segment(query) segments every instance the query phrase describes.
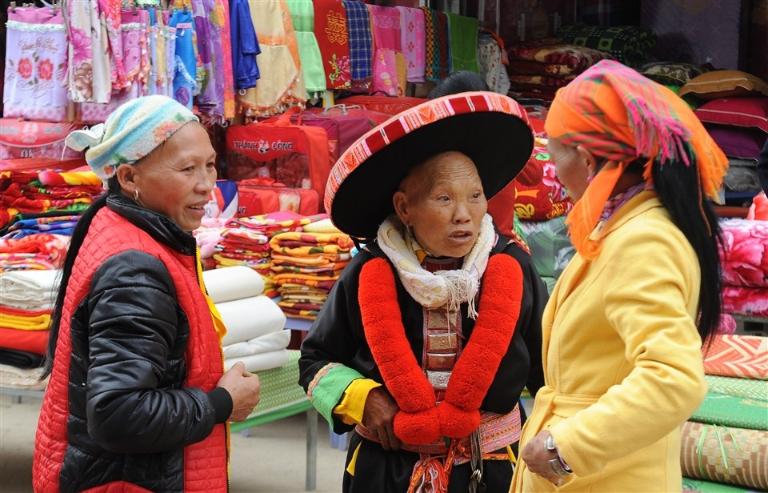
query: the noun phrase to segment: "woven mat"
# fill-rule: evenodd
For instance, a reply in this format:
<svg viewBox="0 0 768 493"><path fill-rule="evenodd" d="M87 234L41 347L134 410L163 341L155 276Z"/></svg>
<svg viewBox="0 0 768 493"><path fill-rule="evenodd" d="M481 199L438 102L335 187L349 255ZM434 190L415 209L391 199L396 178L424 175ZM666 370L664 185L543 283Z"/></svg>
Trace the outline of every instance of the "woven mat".
<svg viewBox="0 0 768 493"><path fill-rule="evenodd" d="M768 432L710 425L686 421L682 430L681 453L681 463L683 476L751 488L768 489Z"/></svg>
<svg viewBox="0 0 768 493"><path fill-rule="evenodd" d="M251 416L261 414L307 401L307 397L302 387L298 385L299 373L298 362L300 355L300 351L289 351L289 362L279 368L257 372L261 382L260 401Z"/></svg>
<svg viewBox="0 0 768 493"><path fill-rule="evenodd" d="M742 488L716 483L698 480L687 478L683 478L683 487L682 489L683 493L740 493L751 492L754 490L747 490Z"/></svg>
<svg viewBox="0 0 768 493"><path fill-rule="evenodd" d="M759 400L716 393L709 391L706 396L701 406L694 413L690 420L702 423L729 426L758 430L768 430L768 401Z"/></svg>
<svg viewBox="0 0 768 493"><path fill-rule="evenodd" d="M757 400L762 401L768 401L768 383L762 380L737 378L706 375L705 378L710 391L720 394Z"/></svg>
<svg viewBox="0 0 768 493"><path fill-rule="evenodd" d="M732 335L718 335L713 338L711 345L704 344L704 360L705 374L714 375L768 380L768 337Z"/></svg>

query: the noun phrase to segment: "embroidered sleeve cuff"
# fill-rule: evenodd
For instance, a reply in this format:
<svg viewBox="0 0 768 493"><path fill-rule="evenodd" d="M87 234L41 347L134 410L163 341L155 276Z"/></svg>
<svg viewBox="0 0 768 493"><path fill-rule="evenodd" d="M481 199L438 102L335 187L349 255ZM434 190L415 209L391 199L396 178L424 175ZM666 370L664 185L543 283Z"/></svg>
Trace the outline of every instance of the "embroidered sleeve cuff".
<svg viewBox="0 0 768 493"><path fill-rule="evenodd" d="M334 420L333 411L339 405L346 390L354 380L362 379L365 377L355 370L338 363L330 363L318 371L308 387L307 394L314 407L326 420L333 428Z"/></svg>
<svg viewBox="0 0 768 493"><path fill-rule="evenodd" d="M344 392L343 398L340 404L334 408L333 413L337 419L348 425L356 425L362 422L367 397L371 390L382 385L370 379L363 379L353 380Z"/></svg>

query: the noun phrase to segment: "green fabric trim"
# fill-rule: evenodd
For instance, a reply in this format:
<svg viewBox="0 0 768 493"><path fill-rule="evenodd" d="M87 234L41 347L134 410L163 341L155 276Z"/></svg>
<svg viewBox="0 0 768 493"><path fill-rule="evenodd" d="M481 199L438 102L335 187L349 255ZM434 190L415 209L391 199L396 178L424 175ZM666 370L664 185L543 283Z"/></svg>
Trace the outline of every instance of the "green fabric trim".
<svg viewBox="0 0 768 493"><path fill-rule="evenodd" d="M312 390L310 400L320 415L324 417L332 428L334 425L334 421L333 410L340 402L346 389L353 380L365 378L362 374L351 368L342 365L338 365L333 367L323 376L319 380Z"/></svg>

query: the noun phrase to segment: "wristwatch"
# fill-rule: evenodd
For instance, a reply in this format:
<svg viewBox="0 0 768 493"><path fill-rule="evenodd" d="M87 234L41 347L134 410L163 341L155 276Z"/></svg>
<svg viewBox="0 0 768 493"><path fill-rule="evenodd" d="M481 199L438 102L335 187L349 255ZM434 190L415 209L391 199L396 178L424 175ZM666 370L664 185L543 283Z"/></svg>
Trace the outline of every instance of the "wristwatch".
<svg viewBox="0 0 768 493"><path fill-rule="evenodd" d="M549 451L553 452L557 455L557 459L565 475L571 474L573 471L563 459L560 455L558 450L553 436L550 433L545 440L545 448Z"/></svg>

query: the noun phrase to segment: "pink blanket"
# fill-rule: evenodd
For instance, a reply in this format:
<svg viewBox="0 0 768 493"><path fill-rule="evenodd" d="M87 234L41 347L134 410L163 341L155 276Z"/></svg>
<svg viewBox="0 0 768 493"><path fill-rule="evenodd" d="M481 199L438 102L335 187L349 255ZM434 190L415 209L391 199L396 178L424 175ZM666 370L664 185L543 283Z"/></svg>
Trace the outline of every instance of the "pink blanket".
<svg viewBox="0 0 768 493"><path fill-rule="evenodd" d="M723 308L726 313L740 314L755 317L768 317L768 288L753 288L725 287L723 290Z"/></svg>
<svg viewBox="0 0 768 493"><path fill-rule="evenodd" d="M768 288L768 221L755 221L739 219L732 219L721 222L723 234L723 246L721 254L723 281L726 286L739 287Z"/></svg>

